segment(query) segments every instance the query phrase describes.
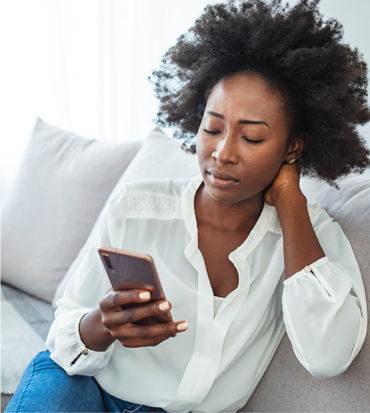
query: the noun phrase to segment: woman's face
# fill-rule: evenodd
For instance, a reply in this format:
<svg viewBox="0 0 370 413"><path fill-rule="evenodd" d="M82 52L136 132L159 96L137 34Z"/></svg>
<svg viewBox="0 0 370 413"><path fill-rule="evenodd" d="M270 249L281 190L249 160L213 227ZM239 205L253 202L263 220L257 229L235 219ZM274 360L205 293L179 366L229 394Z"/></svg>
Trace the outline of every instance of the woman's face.
<svg viewBox="0 0 370 413"><path fill-rule="evenodd" d="M238 203L257 197L263 197L264 190L275 178L290 149L287 145L289 132L289 121L283 110L284 103L280 94L268 87L263 79L255 75L239 73L228 79L220 81L211 91L197 135L196 146L198 159L206 190L213 199L225 203ZM219 180L216 175L229 174L233 180Z"/></svg>

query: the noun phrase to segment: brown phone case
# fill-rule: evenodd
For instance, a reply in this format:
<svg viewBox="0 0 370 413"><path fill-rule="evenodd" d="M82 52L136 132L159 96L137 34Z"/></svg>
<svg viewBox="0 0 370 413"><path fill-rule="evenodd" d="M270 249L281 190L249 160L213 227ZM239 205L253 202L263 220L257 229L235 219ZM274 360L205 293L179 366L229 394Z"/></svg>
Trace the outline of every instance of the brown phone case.
<svg viewBox="0 0 370 413"><path fill-rule="evenodd" d="M149 302L166 300L152 257L148 255L116 248L108 247L99 247L98 252L111 283L114 290L133 289L143 289L151 292L151 299L142 303L134 303L122 305L122 309L140 306ZM149 317L137 321L132 324L151 325L167 323L173 321L170 311Z"/></svg>

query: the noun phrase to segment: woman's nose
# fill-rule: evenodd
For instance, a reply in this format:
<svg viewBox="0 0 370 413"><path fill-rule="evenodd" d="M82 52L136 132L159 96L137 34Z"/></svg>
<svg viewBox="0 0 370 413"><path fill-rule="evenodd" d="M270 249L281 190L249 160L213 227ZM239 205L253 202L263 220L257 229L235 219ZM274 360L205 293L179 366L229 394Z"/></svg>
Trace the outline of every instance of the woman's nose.
<svg viewBox="0 0 370 413"><path fill-rule="evenodd" d="M235 164L238 163L238 155L236 146L231 137L232 136L228 136L218 141L216 149L213 151L212 156L215 160L217 162L222 165L229 163Z"/></svg>

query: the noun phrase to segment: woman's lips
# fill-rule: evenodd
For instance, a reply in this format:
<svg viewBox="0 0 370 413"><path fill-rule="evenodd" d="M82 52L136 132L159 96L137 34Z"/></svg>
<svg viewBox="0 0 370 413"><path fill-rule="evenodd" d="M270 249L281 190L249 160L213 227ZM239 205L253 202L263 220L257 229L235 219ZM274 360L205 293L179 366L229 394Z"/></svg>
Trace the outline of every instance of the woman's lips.
<svg viewBox="0 0 370 413"><path fill-rule="evenodd" d="M217 177L207 172L207 173L209 176L209 178L213 185L217 186L218 187L229 187L238 184L240 181L233 180L229 179L225 179Z"/></svg>

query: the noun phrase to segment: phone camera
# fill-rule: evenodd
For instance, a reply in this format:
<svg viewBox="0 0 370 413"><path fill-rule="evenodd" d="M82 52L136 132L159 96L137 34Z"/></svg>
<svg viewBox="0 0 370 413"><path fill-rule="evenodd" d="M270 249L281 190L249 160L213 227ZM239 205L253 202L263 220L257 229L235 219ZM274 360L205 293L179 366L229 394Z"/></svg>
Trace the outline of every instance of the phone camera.
<svg viewBox="0 0 370 413"><path fill-rule="evenodd" d="M103 255L103 257L107 266L109 269L113 269L113 267L109 258L109 256L105 255Z"/></svg>

